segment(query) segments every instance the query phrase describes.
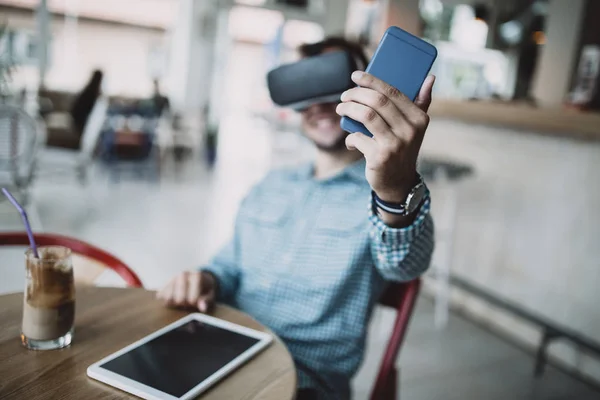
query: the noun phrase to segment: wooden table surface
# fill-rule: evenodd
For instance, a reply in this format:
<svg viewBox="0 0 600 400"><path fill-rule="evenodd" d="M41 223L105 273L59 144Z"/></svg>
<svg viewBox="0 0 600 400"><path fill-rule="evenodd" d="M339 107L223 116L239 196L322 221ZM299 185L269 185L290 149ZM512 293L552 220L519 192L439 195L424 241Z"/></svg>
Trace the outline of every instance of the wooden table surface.
<svg viewBox="0 0 600 400"><path fill-rule="evenodd" d="M22 346L19 339L21 322L23 293L0 296L0 399L122 399L135 397L112 387L96 381L86 375L87 367L100 359L188 314L184 311L168 309L155 299L155 293L141 289L129 289L86 287L77 287L75 332L73 344L69 348L47 351L36 351L28 350ZM268 348L199 397L203 399L285 400L294 398L296 386L296 373L292 358L283 343L277 338ZM247 315L228 307L218 305L212 315L259 331L269 331Z"/></svg>

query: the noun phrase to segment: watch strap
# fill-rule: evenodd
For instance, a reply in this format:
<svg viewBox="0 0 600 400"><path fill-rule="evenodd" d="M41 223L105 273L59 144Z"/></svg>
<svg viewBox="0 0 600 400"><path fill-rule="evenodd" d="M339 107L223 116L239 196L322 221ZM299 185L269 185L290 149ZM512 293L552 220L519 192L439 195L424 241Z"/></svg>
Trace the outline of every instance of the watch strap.
<svg viewBox="0 0 600 400"><path fill-rule="evenodd" d="M372 190L372 197L373 205L378 208L383 210L389 213L399 215L406 215L406 208L405 203L397 203L387 202L379 198L376 193Z"/></svg>
<svg viewBox="0 0 600 400"><path fill-rule="evenodd" d="M403 216L406 216L410 214L410 210L408 210L408 197L404 202L400 203L389 202L385 201L378 197L376 193L372 190L371 192L372 196L372 202L373 210L376 214L378 208L392 214ZM418 174L418 181L413 190L415 190L419 186L424 184L422 177ZM429 194L427 189L425 186L426 194L420 203L424 202L423 201Z"/></svg>

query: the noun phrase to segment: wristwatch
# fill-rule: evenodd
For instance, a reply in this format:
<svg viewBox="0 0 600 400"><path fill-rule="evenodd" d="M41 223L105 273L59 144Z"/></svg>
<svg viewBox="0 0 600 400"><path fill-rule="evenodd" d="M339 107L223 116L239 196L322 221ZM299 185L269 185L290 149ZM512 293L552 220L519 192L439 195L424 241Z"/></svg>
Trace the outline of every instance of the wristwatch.
<svg viewBox="0 0 600 400"><path fill-rule="evenodd" d="M401 203L395 203L387 202L379 198L376 193L372 190L372 202L374 211L378 208L392 214L403 216L408 216L418 209L425 198L428 194L427 188L421 176L418 174L418 182L410 191L405 201Z"/></svg>

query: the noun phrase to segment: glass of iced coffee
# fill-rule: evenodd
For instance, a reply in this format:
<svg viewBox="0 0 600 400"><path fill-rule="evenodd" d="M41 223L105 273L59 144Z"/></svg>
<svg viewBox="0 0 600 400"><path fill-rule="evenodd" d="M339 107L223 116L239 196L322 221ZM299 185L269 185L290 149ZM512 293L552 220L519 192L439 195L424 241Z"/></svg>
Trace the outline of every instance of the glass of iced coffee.
<svg viewBox="0 0 600 400"><path fill-rule="evenodd" d="M38 247L38 259L30 248L26 253L26 286L24 296L24 302L21 339L24 346L37 350L47 350L61 348L70 345L73 337L75 306L75 294L74 279L70 249L58 246Z"/></svg>

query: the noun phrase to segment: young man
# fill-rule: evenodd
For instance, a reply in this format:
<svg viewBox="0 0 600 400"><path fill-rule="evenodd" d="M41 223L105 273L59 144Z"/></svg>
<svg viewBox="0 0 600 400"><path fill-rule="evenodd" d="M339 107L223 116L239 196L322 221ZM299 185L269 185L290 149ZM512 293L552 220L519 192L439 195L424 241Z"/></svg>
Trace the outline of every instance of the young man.
<svg viewBox="0 0 600 400"><path fill-rule="evenodd" d="M168 306L193 306L205 313L215 301L225 302L246 312L274 331L286 344L294 358L298 372L298 399L346 399L350 397L350 380L360 365L363 355L369 318L388 281L407 281L416 278L428 268L434 244L429 197L416 171L416 161L429 119L426 113L431 99L434 76L426 78L415 104L391 86L358 70L352 77L357 86L341 95L341 103L315 104L302 111L302 124L306 136L313 141L318 150L314 163L297 169L272 172L250 192L241 205L232 239L210 264L199 271L185 273L172 280L158 295ZM311 56L333 50L347 50L366 65L366 57L358 47L341 39L328 39L323 42L300 48L303 56ZM363 123L375 135L371 139L361 133L347 134L339 126L343 114ZM406 213L396 213L397 205L406 206Z"/></svg>

